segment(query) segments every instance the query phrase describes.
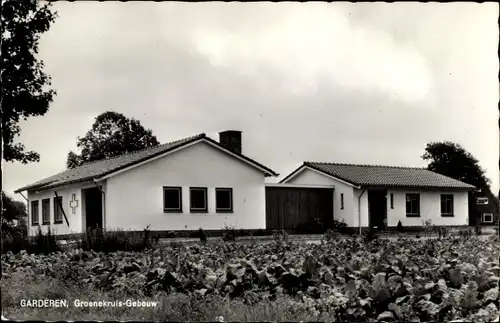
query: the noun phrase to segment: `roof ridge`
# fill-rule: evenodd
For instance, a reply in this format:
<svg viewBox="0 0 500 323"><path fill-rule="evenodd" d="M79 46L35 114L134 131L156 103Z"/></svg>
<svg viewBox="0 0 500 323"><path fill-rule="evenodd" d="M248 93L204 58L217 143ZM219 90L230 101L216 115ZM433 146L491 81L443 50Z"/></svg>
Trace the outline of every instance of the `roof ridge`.
<svg viewBox="0 0 500 323"><path fill-rule="evenodd" d="M118 155L111 157L93 161L86 162L70 170L75 169L88 165L100 162L107 160L111 160L129 155L138 153L144 151L150 150L159 147L180 142L183 141L192 140L198 137L202 138L206 137L205 133L201 133L196 135L179 139L161 144L156 145L154 146L148 147L134 151L129 152ZM71 169L67 169L64 172Z"/></svg>
<svg viewBox="0 0 500 323"><path fill-rule="evenodd" d="M345 166L368 167L378 167L387 168L408 169L413 169L426 170L428 169L424 167L404 166L396 166L386 165L366 164L359 164L347 163L321 162L309 161L305 161L303 165L312 164L326 165Z"/></svg>

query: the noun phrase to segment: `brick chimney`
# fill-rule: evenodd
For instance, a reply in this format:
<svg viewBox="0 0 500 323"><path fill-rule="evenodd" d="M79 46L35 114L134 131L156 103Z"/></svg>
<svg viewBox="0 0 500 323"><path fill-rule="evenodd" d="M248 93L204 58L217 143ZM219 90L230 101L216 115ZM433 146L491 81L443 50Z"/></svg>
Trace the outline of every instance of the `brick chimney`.
<svg viewBox="0 0 500 323"><path fill-rule="evenodd" d="M241 154L242 152L242 138L241 140L242 133L241 131L233 130L228 130L219 133L219 141L221 145L227 149L236 153Z"/></svg>

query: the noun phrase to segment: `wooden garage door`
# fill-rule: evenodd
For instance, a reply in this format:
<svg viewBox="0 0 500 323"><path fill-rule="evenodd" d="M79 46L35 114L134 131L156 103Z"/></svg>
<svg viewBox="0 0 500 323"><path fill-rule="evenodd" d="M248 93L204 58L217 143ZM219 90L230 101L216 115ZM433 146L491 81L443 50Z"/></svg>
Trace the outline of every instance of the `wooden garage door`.
<svg viewBox="0 0 500 323"><path fill-rule="evenodd" d="M315 219L319 219L326 229L331 227L333 223L333 188L314 188L280 187L272 186L274 187L266 187L266 229L297 229L302 224Z"/></svg>

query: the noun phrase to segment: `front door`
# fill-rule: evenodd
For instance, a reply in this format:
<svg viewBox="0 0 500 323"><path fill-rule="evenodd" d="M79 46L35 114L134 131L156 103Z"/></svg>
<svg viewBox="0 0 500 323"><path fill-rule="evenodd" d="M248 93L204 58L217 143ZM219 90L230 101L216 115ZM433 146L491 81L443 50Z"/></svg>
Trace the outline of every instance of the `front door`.
<svg viewBox="0 0 500 323"><path fill-rule="evenodd" d="M387 217L387 203L386 190L368 190L368 200L369 222L369 228L376 228L380 229L384 225L384 221Z"/></svg>
<svg viewBox="0 0 500 323"><path fill-rule="evenodd" d="M84 190L85 198L86 227L85 229L90 228L94 229L97 228L102 228L103 221L102 218L102 195L101 191L97 188L92 188Z"/></svg>

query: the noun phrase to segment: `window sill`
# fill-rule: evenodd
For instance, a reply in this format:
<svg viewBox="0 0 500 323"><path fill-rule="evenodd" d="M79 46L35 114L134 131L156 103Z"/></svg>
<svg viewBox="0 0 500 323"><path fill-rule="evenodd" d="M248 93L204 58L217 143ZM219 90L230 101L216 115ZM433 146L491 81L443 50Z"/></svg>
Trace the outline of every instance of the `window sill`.
<svg viewBox="0 0 500 323"><path fill-rule="evenodd" d="M54 224L62 224L63 223L62 219L61 221L54 221Z"/></svg>
<svg viewBox="0 0 500 323"><path fill-rule="evenodd" d="M193 214L198 214L196 213L204 214L208 213L208 210L190 210L190 213Z"/></svg>
<svg viewBox="0 0 500 323"><path fill-rule="evenodd" d="M454 217L454 214L441 214L441 217Z"/></svg>
<svg viewBox="0 0 500 323"><path fill-rule="evenodd" d="M420 214L406 214L406 217L413 217L417 218L420 217Z"/></svg>
<svg viewBox="0 0 500 323"><path fill-rule="evenodd" d="M164 209L164 213L183 213L182 209L180 210L172 210Z"/></svg>
<svg viewBox="0 0 500 323"><path fill-rule="evenodd" d="M50 225L50 222L43 222L42 225Z"/></svg>
<svg viewBox="0 0 500 323"><path fill-rule="evenodd" d="M33 223L30 225L35 227L41 225L38 223Z"/></svg>
<svg viewBox="0 0 500 323"><path fill-rule="evenodd" d="M229 213L234 213L234 211L232 210L216 210L216 213L228 214Z"/></svg>

